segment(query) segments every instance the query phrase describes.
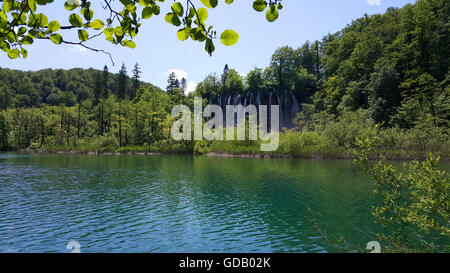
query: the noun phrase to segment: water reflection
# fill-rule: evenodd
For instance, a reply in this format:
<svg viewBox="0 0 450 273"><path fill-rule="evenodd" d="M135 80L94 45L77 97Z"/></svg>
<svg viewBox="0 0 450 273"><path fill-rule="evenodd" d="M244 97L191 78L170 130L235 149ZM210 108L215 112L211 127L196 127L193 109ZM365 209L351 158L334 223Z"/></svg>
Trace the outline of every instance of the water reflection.
<svg viewBox="0 0 450 273"><path fill-rule="evenodd" d="M32 155L0 154L0 252L67 252L66 245L71 239L80 242L83 252L323 252L335 250L317 236L316 231L305 221L304 216L308 209L321 214L320 224L331 238L345 237L349 241L363 244L367 238L350 227L350 223L367 230L375 230L370 213L370 206L373 200L370 184L350 161L215 158L184 156L100 156L74 155Z"/></svg>

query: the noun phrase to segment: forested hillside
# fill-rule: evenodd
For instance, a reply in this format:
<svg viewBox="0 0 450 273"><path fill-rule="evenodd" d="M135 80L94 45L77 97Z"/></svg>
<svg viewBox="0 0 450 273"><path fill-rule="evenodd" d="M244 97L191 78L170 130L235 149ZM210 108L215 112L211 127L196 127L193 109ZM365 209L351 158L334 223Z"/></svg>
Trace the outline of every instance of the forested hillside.
<svg viewBox="0 0 450 273"><path fill-rule="evenodd" d="M118 94L117 80L118 74L109 72L107 67L105 66L104 70L74 68L69 70L57 69L59 70L48 69L37 71L32 71L26 72L15 70L0 68L0 109L27 107L39 107L45 105L58 105L73 106L77 103L95 97L95 88L96 84L106 88L107 92L116 95ZM129 79L130 89L132 89L132 79ZM150 87L155 87L152 85L144 82L143 84Z"/></svg>
<svg viewBox="0 0 450 273"><path fill-rule="evenodd" d="M435 125L448 128L450 115L450 76L449 72L450 56L450 2L443 0L419 0L414 5L409 4L400 9L390 8L382 15L364 16L354 21L341 31L325 36L321 41L307 42L297 50L288 46L280 48L272 55L269 67L254 69L242 80L238 72L226 67L223 75L210 74L198 87L198 94L215 99L218 95L231 94L241 94L246 100L259 96L266 100L271 92L282 95L287 92L293 92L300 103L303 113L298 119L308 123L319 117L337 118L347 111L353 111L366 108L375 122L384 122L384 126L407 128L413 128L419 121L427 120Z"/></svg>

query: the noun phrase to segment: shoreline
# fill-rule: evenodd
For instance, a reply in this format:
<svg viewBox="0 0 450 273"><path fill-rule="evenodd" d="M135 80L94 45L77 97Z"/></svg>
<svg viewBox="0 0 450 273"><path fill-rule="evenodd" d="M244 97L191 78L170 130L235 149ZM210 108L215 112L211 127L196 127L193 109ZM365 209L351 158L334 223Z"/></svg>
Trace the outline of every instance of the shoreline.
<svg viewBox="0 0 450 273"><path fill-rule="evenodd" d="M169 152L136 152L130 151L122 152L100 151L86 151L70 150L66 151L62 150L40 150L20 149L22 150L10 151L2 151L5 152L13 152L31 154L60 154L83 155L137 155L147 156L168 155L182 155L201 156L215 158L242 158L265 159L272 159L276 158L281 159L302 159L325 160L353 160L358 157L355 155L345 154L337 155L313 153L307 154L279 154L275 153L271 154L266 154L262 153L258 154L237 154L217 152L212 152L204 154L196 154L192 152L175 152L177 151ZM386 156L386 160L399 161L424 160L427 156L401 156L390 155ZM450 157L441 157L441 162L450 162Z"/></svg>

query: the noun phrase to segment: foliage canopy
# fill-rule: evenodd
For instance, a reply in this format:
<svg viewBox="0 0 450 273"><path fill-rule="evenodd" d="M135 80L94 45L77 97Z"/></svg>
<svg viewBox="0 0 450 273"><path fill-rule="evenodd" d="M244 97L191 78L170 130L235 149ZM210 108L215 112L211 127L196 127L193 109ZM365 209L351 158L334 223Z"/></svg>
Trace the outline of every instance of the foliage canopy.
<svg viewBox="0 0 450 273"><path fill-rule="evenodd" d="M110 54L103 50L90 47L85 43L99 36L103 36L113 44L131 48L135 48L136 44L133 40L138 34L143 21L159 15L165 0L141 0L137 1L127 0L114 1L108 0L99 1L106 12L107 16L100 18L96 15L102 11L92 5L93 1L83 0L66 0L63 8L71 13L68 17L69 25L61 25L60 21L48 19L50 15L40 12L43 6L49 5L54 0L0 0L0 48L12 59L20 57L26 58L28 54L25 46L33 44L35 39L44 39L49 40L56 44L67 44L78 45L94 51ZM215 51L214 41L217 37L217 33L213 26L206 23L208 16L207 8L212 9L218 6L218 0L201 0L203 7L197 8L193 0L187 0L184 5L176 0L171 6L171 11L163 16L166 22L178 28L177 37L182 41L189 39L204 43L207 54L211 54ZM278 17L278 10L282 9L281 0L255 0L253 6L255 10L261 12L267 8L266 19L271 22L275 21ZM236 44L240 36L233 30L224 30L219 38L224 45L229 46ZM68 41L63 31L74 32L78 34L78 41ZM225 0L225 4L232 4L234 0Z"/></svg>

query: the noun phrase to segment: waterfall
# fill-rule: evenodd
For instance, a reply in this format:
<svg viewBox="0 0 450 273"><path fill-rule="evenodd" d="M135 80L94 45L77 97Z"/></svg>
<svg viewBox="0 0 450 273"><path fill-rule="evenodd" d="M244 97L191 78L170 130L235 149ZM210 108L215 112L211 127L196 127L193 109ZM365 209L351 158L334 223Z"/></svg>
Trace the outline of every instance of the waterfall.
<svg viewBox="0 0 450 273"><path fill-rule="evenodd" d="M285 127L288 127L291 122L292 116L291 118L291 114L289 110L289 98L286 94L285 101L285 108L284 106L285 114Z"/></svg>
<svg viewBox="0 0 450 273"><path fill-rule="evenodd" d="M236 94L234 102L234 106L241 104L239 100L241 96L242 95Z"/></svg>
<svg viewBox="0 0 450 273"><path fill-rule="evenodd" d="M269 121L272 117L272 112L271 114L272 106L277 102L279 106L279 118L280 130L284 127L290 128L294 125L292 122L298 112L299 112L300 106L298 101L293 93L288 91L283 92L269 91L271 92L261 91L254 91L244 94L237 93L229 94L219 94L214 98L209 96L209 102L211 103L216 100L219 107L223 108L227 105L237 106L241 105L245 108L249 105L255 105L258 111L259 106L265 104L267 105L268 117ZM237 117L239 117L243 114L241 109L236 113L235 120L235 124L237 124ZM276 97L276 101L274 103L274 97ZM272 128L268 128L269 131Z"/></svg>
<svg viewBox="0 0 450 273"><path fill-rule="evenodd" d="M279 95L277 92L276 96L277 94L277 98L279 107L279 115L280 123L279 123L281 128L282 128L283 120L283 110L281 100Z"/></svg>
<svg viewBox="0 0 450 273"><path fill-rule="evenodd" d="M293 93L291 93L292 100L293 104L291 111L291 112L295 118L296 115L299 111L298 102Z"/></svg>

